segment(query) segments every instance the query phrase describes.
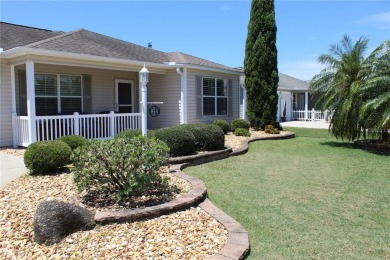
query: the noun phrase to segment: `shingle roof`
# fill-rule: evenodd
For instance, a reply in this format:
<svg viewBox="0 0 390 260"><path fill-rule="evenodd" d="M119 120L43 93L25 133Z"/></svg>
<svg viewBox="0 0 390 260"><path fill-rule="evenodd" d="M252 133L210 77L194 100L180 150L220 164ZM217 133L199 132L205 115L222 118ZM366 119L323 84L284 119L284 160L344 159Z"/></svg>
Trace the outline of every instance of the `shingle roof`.
<svg viewBox="0 0 390 260"><path fill-rule="evenodd" d="M181 52L169 52L171 53L166 53L166 54L170 60L176 62L176 63L187 64L203 66L214 68L230 70L242 71L240 69L236 69L220 64L203 59L194 56Z"/></svg>
<svg viewBox="0 0 390 260"><path fill-rule="evenodd" d="M23 46L36 49L40 49L80 54L92 55L96 56L121 59L164 64L166 62L175 62L181 64L187 64L203 66L212 68L236 71L242 70L236 69L180 52L174 52L166 53L107 36L83 29L65 33L17 25L5 23L1 22L1 39L0 48L7 50L11 48Z"/></svg>
<svg viewBox="0 0 390 260"><path fill-rule="evenodd" d="M83 29L82 29L67 33L35 43L29 45L28 47L39 49L58 51L107 57L157 63L163 63L168 61L165 53L145 47L120 40Z"/></svg>
<svg viewBox="0 0 390 260"><path fill-rule="evenodd" d="M10 49L17 47L22 46L58 35L63 33L63 32L47 30L25 26L8 23L4 22L0 22L0 48L3 48L4 51Z"/></svg>
<svg viewBox="0 0 390 260"><path fill-rule="evenodd" d="M310 83L306 81L301 80L287 75L282 73L279 73L279 80L278 89L289 90L307 90L309 87Z"/></svg>

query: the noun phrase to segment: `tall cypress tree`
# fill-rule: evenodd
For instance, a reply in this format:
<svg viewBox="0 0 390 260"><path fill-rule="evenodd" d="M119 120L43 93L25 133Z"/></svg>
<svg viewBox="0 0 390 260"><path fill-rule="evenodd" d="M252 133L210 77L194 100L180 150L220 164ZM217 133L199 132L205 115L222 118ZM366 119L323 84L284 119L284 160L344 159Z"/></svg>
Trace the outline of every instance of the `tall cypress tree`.
<svg viewBox="0 0 390 260"><path fill-rule="evenodd" d="M277 59L276 36L277 30L275 20L274 0L253 0L252 3L246 43L244 66L245 74L245 86L247 93L247 114L252 126L258 127L262 124L272 124L276 119L278 100L277 89L279 77L278 78Z"/></svg>

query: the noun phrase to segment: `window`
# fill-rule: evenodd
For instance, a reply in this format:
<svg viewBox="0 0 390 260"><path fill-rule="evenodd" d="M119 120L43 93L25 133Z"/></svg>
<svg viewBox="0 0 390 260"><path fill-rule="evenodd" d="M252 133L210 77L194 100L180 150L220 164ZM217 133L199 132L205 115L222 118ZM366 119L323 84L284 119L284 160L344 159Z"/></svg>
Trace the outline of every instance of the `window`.
<svg viewBox="0 0 390 260"><path fill-rule="evenodd" d="M81 76L61 75L39 74L35 74L36 114L37 116L44 115L71 114L74 112L82 112L82 97Z"/></svg>
<svg viewBox="0 0 390 260"><path fill-rule="evenodd" d="M227 115L228 99L228 87L227 80L218 79L210 78L203 78L203 115Z"/></svg>

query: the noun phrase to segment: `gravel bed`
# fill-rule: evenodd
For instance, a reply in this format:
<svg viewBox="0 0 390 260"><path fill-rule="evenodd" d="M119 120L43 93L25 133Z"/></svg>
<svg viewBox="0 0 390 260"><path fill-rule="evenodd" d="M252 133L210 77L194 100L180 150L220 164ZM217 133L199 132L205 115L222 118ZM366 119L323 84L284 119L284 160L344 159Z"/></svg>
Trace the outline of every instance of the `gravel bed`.
<svg viewBox="0 0 390 260"><path fill-rule="evenodd" d="M240 136L236 136L231 132L225 135L225 146L228 146L232 148L234 150L233 151L241 147L241 142L248 139L261 137L278 136L282 135L280 136L286 135L291 133L287 131L281 131L280 134L268 134L263 131L256 131L252 129L250 129L251 136L249 137Z"/></svg>
<svg viewBox="0 0 390 260"><path fill-rule="evenodd" d="M221 224L198 207L149 220L130 223L102 225L96 226L93 230L74 233L59 243L51 246L36 244L33 238L33 218L38 204L43 201L56 199L83 206L73 183L72 174L60 174L53 176L33 176L26 175L12 182L0 191L0 259L35 259L39 258L50 259L118 259L139 258L146 259L187 258L204 259L218 252L227 242L227 232Z"/></svg>

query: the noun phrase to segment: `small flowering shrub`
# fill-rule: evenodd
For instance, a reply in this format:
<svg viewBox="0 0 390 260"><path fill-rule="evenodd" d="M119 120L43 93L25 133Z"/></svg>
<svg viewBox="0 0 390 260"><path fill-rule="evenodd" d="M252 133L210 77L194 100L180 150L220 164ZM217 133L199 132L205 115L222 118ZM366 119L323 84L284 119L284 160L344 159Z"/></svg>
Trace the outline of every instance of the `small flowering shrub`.
<svg viewBox="0 0 390 260"><path fill-rule="evenodd" d="M251 135L249 131L249 130L242 128L238 128L234 131L234 135L239 136L241 136L250 137Z"/></svg>
<svg viewBox="0 0 390 260"><path fill-rule="evenodd" d="M122 138L107 140L93 140L87 145L76 150L73 156L74 166L73 170L75 183L79 191L86 191L87 195L99 194L99 198L111 199L116 201L120 201L127 197L136 196L140 196L151 192L156 193L165 193L169 188L167 179L163 179L159 174L160 167L166 164L169 157L169 149L166 144L158 140L140 136L129 139Z"/></svg>
<svg viewBox="0 0 390 260"><path fill-rule="evenodd" d="M280 130L278 128L274 128L274 126L272 125L267 125L266 127L265 125L264 131L265 133L274 134L280 134Z"/></svg>

